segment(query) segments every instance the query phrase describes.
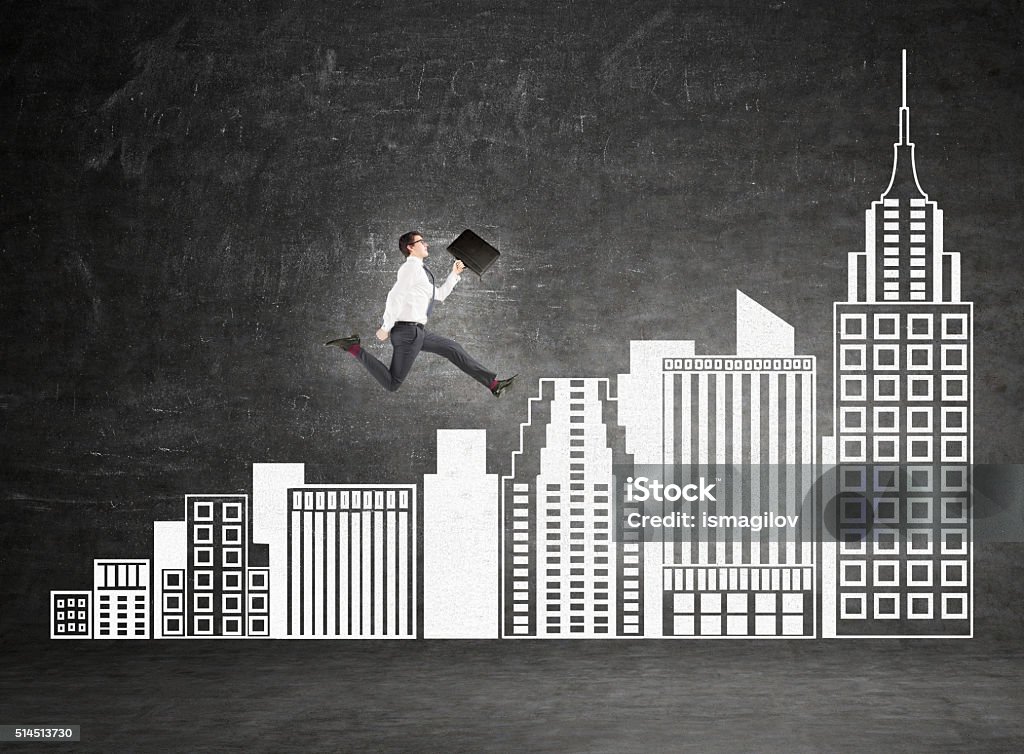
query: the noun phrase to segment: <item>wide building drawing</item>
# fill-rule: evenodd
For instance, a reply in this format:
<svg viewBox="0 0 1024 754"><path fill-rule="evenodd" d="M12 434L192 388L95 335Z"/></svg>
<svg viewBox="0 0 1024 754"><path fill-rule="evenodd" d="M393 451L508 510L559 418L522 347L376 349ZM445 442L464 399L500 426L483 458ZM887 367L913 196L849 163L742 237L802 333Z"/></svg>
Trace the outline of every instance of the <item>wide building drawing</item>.
<svg viewBox="0 0 1024 754"><path fill-rule="evenodd" d="M815 357L795 354L793 327L737 290L737 346L735 354L696 356L693 341L632 341L630 373L619 376L619 392L629 449L636 462L636 472L678 485L709 479L717 487L716 500L645 503L645 511L659 516L691 514L695 526L648 530L645 551L647 636L684 637L814 637L817 508L816 504ZM704 526L702 515L786 519L787 525L760 528Z"/></svg>
<svg viewBox="0 0 1024 754"><path fill-rule="evenodd" d="M288 555L287 562L288 636L308 638L413 638L416 634L415 487L411 485L313 485L290 488L281 504L287 507Z"/></svg>
<svg viewBox="0 0 1024 754"><path fill-rule="evenodd" d="M94 559L93 572L94 576L93 591L94 619L93 638L122 639L150 639L150 561L146 559L117 559Z"/></svg>

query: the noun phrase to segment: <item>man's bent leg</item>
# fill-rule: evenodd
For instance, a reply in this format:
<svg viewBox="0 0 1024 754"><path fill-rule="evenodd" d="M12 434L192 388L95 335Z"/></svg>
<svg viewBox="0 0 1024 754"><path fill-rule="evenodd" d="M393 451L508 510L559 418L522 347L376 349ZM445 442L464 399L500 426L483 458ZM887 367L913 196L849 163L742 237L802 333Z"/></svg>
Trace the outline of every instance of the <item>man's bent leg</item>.
<svg viewBox="0 0 1024 754"><path fill-rule="evenodd" d="M393 350L390 367L386 367L376 357L357 346L348 351L360 361L375 380L391 393L398 390L410 370L415 359L421 349L424 330L407 326L397 326L391 330L390 338Z"/></svg>
<svg viewBox="0 0 1024 754"><path fill-rule="evenodd" d="M421 347L423 351L443 356L455 365L462 371L469 375L489 389L493 389L496 379L496 373L487 369L474 359L455 341L426 331Z"/></svg>

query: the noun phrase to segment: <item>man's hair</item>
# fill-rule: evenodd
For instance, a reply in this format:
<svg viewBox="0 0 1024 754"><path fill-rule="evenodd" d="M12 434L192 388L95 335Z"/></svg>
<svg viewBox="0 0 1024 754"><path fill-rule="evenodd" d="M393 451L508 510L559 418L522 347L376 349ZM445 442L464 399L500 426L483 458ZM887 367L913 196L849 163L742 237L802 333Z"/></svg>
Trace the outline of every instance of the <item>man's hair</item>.
<svg viewBox="0 0 1024 754"><path fill-rule="evenodd" d="M421 233L417 231L410 231L401 235L398 241L399 249L405 257L409 256L408 246L412 244L416 236L422 237Z"/></svg>

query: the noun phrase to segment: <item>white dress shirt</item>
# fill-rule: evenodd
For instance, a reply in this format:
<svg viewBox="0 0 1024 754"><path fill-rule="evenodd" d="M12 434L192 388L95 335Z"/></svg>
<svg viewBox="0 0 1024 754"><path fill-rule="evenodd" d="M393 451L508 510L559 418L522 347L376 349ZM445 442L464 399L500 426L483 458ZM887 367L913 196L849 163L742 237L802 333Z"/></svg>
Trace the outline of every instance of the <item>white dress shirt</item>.
<svg viewBox="0 0 1024 754"><path fill-rule="evenodd" d="M442 285L434 288L424 268L422 259L410 255L403 265L399 268L396 281L388 295L383 320L382 329L389 332L397 321L427 323L427 311L433 292L435 301L444 301L459 281L459 276L451 272Z"/></svg>

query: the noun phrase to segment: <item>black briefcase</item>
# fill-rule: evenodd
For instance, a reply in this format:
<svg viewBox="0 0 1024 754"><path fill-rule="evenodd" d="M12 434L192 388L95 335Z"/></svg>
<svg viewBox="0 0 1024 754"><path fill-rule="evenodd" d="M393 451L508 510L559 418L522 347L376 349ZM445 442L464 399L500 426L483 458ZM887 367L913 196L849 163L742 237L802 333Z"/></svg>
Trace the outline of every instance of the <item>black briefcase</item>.
<svg viewBox="0 0 1024 754"><path fill-rule="evenodd" d="M463 262L465 266L480 276L496 262L500 255L498 250L471 230L466 229L446 248L457 259Z"/></svg>

